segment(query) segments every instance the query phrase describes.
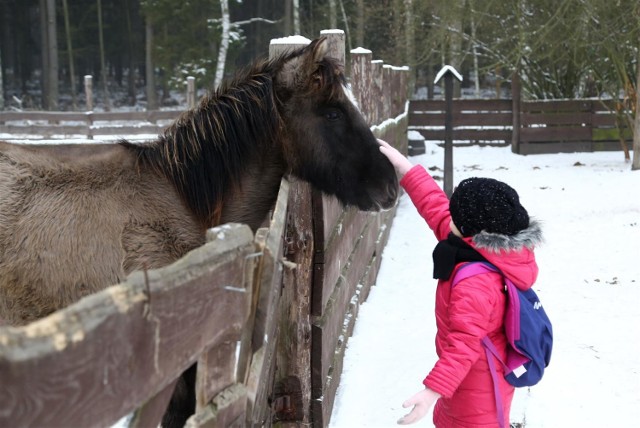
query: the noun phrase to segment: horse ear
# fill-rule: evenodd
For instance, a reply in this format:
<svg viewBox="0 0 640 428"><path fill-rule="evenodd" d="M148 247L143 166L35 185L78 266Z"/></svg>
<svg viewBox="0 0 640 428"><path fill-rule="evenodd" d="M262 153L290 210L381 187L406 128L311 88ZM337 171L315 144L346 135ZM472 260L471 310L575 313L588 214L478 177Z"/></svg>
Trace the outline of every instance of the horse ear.
<svg viewBox="0 0 640 428"><path fill-rule="evenodd" d="M328 52L329 47L328 46L327 37L321 37L311 42L309 46L311 53L310 57L313 63L317 63L322 61L326 56Z"/></svg>

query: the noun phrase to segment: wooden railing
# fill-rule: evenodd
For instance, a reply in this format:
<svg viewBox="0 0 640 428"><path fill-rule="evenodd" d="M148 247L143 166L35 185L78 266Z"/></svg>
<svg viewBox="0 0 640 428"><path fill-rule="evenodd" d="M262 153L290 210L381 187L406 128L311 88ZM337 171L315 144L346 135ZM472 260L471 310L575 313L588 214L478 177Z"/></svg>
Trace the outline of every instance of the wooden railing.
<svg viewBox="0 0 640 428"><path fill-rule="evenodd" d="M186 424L191 427L269 426L278 421L321 427L328 425L342 368L342 359L360 306L374 285L395 210L379 213L366 213L344 208L334 199L312 189L308 183L290 177L282 180L279 193L268 227L259 229L254 236L245 225L225 225L208 231L207 243L171 265L161 269L132 273L126 281L83 299L61 311L23 327L0 326L0 426L108 426L133 412L129 427L157 426L181 372L196 361L198 365L196 386L197 412ZM351 55L351 81L361 106L369 106L381 99L396 100L367 112L374 133L404 151L407 147L406 70L372 64L369 53L357 51ZM357 82L366 74L376 81L376 91ZM344 49L344 34L333 34L334 43Z"/></svg>
<svg viewBox="0 0 640 428"><path fill-rule="evenodd" d="M135 135L157 135L171 122L181 114L183 110L164 110L160 111L101 112L54 112L32 111L15 112L11 111L0 111L0 134L8 134L13 138L22 139L26 138L35 139L92 138L101 136L120 137Z"/></svg>
<svg viewBox="0 0 640 428"><path fill-rule="evenodd" d="M622 130L623 139L629 144L632 139L631 130L617 117L613 100L561 100L539 101L487 100L455 99L453 103L453 139L456 144L470 144L479 143L512 145L513 152L521 154L551 153L562 152L584 152L621 149L620 135ZM410 104L409 129L418 131L427 141L444 141L444 126L445 104L444 100L412 100Z"/></svg>

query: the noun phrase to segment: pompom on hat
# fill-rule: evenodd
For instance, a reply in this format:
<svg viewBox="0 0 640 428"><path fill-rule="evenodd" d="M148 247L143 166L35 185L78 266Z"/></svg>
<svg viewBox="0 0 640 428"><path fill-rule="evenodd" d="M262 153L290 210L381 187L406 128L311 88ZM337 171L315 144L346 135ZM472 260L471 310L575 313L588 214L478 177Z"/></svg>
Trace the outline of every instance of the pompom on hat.
<svg viewBox="0 0 640 428"><path fill-rule="evenodd" d="M453 222L464 237L473 236L482 231L511 236L529 227L530 220L527 211L520 203L518 194L512 187L495 179L474 177L461 181L453 193L450 200L450 212Z"/></svg>

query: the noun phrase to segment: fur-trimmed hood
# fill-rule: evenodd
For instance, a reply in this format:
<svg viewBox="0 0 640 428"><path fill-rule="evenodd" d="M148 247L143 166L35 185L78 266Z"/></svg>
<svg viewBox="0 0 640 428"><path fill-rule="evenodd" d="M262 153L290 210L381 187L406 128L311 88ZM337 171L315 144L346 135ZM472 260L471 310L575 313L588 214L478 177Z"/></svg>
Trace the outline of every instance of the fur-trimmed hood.
<svg viewBox="0 0 640 428"><path fill-rule="evenodd" d="M525 290L532 286L538 276L538 267L535 259L534 248L543 242L541 223L531 218L529 227L512 236L485 232L480 232L472 237L464 238L466 242L479 252L482 256L497 267L519 288Z"/></svg>
<svg viewBox="0 0 640 428"><path fill-rule="evenodd" d="M541 225L537 220L531 219L529 223L529 227L512 236L501 234L493 233L482 231L472 237L473 246L477 249L485 249L497 253L501 251L518 251L524 248L533 249L543 242Z"/></svg>

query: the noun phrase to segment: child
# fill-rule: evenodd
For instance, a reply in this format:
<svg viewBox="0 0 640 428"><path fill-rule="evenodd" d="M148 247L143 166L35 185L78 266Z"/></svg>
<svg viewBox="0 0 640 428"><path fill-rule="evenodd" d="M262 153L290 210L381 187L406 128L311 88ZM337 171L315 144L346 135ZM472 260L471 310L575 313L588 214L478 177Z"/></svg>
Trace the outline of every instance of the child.
<svg viewBox="0 0 640 428"><path fill-rule="evenodd" d="M422 166L414 166L398 151L380 139L380 151L388 157L401 178L400 183L439 241L433 253L434 265L434 277L438 279L435 308L437 329L436 340L437 361L423 382L425 388L404 402L403 407L413 406L412 411L400 419L398 424L411 424L421 419L435 402L433 421L436 427L499 427L499 413L504 416L504 426L509 426L509 414L514 388L504 380L501 364L497 363L499 395L494 394L494 386L485 352L481 344L482 338L488 335L504 358L506 354L506 339L503 326L504 311L506 303L502 276L494 272L488 272L463 279L452 288L453 275L462 263L472 261L487 261L499 268L518 288L529 289L536 279L538 271L533 249L542 239L540 227L536 221L530 219L515 190L504 183L490 178L470 178L459 183L450 200ZM496 396L501 397L501 411L497 410Z"/></svg>

